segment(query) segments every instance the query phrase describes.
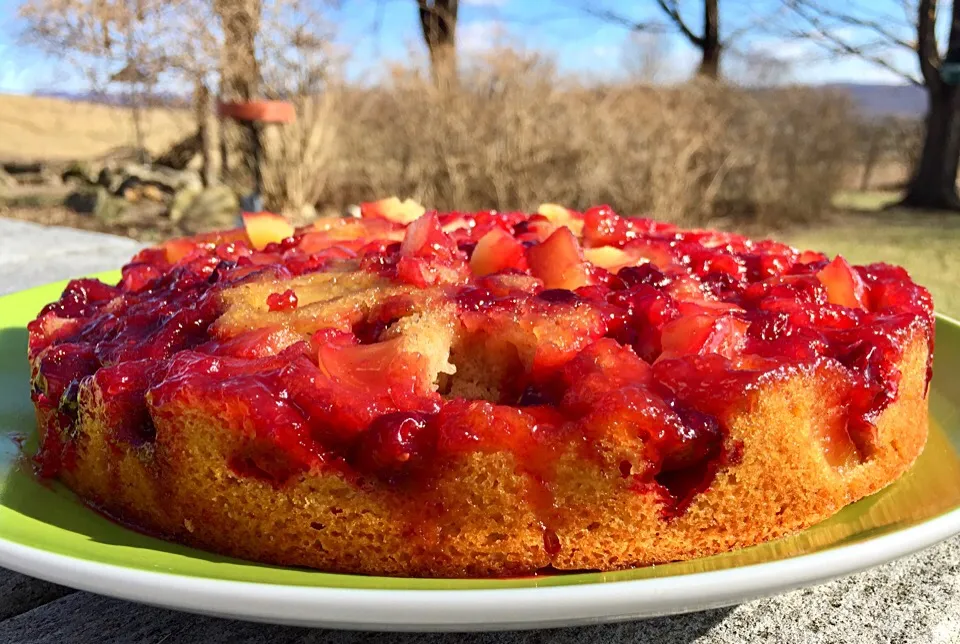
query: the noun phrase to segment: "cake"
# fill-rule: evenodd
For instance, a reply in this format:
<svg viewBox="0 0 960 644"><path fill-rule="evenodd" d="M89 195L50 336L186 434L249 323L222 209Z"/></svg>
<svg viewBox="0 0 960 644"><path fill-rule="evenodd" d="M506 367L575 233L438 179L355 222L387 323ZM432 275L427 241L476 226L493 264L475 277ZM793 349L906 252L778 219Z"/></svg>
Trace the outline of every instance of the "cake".
<svg viewBox="0 0 960 644"><path fill-rule="evenodd" d="M536 213L438 213L396 198L362 205L362 218L323 220L298 230L270 213L246 214L244 228L171 241L137 253L116 285L77 279L29 325L29 354L39 437L35 464L40 476L58 479L95 509L141 531L209 551L261 562L341 573L433 577L519 576L545 570L612 570L701 557L765 542L804 529L896 480L916 459L926 440L933 332L932 297L901 268L883 264L853 266L844 259L724 232L685 229L647 219L620 217L605 205L578 212L547 203Z"/></svg>

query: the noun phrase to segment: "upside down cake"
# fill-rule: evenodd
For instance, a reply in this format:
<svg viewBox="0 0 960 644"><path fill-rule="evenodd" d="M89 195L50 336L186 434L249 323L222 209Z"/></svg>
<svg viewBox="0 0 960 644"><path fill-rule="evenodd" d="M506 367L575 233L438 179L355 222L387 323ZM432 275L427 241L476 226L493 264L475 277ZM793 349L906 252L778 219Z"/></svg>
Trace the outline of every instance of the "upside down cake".
<svg viewBox="0 0 960 644"><path fill-rule="evenodd" d="M618 216L605 206L578 212L547 204L536 213L438 213L394 199L363 205L361 219L328 220L295 230L273 214L246 215L244 228L169 242L137 253L116 285L77 279L30 324L29 353L40 440L36 461L41 476L58 478L87 502L119 521L168 539L240 558L347 573L449 577L527 574L544 568L609 570L704 556L767 541L809 526L891 483L909 467L925 445L933 331L932 298L903 269L883 264L861 266L772 242Z"/></svg>

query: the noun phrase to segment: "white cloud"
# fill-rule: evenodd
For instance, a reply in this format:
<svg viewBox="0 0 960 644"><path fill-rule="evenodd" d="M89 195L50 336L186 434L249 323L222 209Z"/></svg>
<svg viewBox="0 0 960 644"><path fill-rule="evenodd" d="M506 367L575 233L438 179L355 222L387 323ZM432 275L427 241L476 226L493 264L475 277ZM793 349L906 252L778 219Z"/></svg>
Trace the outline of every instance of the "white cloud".
<svg viewBox="0 0 960 644"><path fill-rule="evenodd" d="M745 49L748 55L766 57L783 61L794 62L823 56L823 51L814 44L804 40L773 38L758 38L750 42Z"/></svg>
<svg viewBox="0 0 960 644"><path fill-rule="evenodd" d="M474 53L487 51L505 39L507 31L503 23L494 20L471 22L457 27L457 46L466 53Z"/></svg>
<svg viewBox="0 0 960 644"><path fill-rule="evenodd" d="M610 45L595 45L590 50L590 54L597 59L613 59L619 52L618 48Z"/></svg>

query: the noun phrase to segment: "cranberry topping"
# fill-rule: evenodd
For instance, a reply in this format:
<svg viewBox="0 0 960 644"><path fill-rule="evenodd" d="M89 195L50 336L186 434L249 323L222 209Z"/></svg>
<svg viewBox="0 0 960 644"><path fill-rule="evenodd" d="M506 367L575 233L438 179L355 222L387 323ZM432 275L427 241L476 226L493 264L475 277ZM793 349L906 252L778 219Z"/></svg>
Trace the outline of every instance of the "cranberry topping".
<svg viewBox="0 0 960 644"><path fill-rule="evenodd" d="M528 498L544 525L543 546L553 556L564 546L550 527L557 512L550 489L557 456L573 450L633 490L659 499L665 518L676 517L711 484L718 469L740 461L743 445L731 445L726 426L751 391L768 380L799 372L827 371L848 402L847 419L839 431L860 459L871 456L877 418L898 396L901 376L896 367L907 339L919 331L932 343L932 300L901 268L878 264L856 268L844 260L726 233L680 230L668 223L622 218L603 206L551 217L516 213L428 213L406 226L379 217L309 228L253 246L241 230L176 241L137 254L116 286L77 279L30 324L30 354L36 366L32 394L47 428L37 461L47 477L70 465L78 402L89 386L103 392L111 443L118 449L149 447L166 425L177 426L182 408L203 407L240 438L229 463L236 474L283 486L311 468L335 468L349 479L402 487L412 495L444 471L444 463L474 452L511 452L530 483ZM499 394L471 399L444 394L427 374L427 359L392 333L395 323L421 311L419 292L455 303L457 336L502 352L518 333L530 339L530 352L514 348ZM402 289L390 298L295 332L277 320L302 319L297 292L282 286L284 280L324 270L371 273ZM269 309L270 321L233 337L218 328L227 289L270 282L276 290L260 294L251 310ZM596 446L613 442L626 451L611 458Z"/></svg>
<svg viewBox="0 0 960 644"><path fill-rule="evenodd" d="M657 289L662 289L669 285L672 281L669 277L659 270L652 263L646 263L635 267L626 267L620 270L617 274L625 288L632 288L641 284L645 284Z"/></svg>
<svg viewBox="0 0 960 644"><path fill-rule="evenodd" d="M572 291L564 289L549 289L540 292L538 295L539 298L548 302L575 305L580 302L580 297Z"/></svg>
<svg viewBox="0 0 960 644"><path fill-rule="evenodd" d="M298 304L298 299L296 293L291 289L287 289L281 293L279 292L268 295L266 302L269 310L274 312L279 311L287 311L296 309Z"/></svg>
<svg viewBox="0 0 960 644"><path fill-rule="evenodd" d="M436 441L428 433L433 429L428 422L432 419L426 414L414 412L395 412L381 416L373 421L357 445L357 452L354 457L357 467L360 471L389 479L426 465Z"/></svg>

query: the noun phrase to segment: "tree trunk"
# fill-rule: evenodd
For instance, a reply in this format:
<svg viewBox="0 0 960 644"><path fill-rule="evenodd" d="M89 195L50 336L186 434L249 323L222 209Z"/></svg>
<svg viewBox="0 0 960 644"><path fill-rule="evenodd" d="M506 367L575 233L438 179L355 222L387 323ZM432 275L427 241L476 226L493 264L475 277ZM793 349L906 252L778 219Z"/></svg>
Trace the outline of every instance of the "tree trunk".
<svg viewBox="0 0 960 644"><path fill-rule="evenodd" d="M940 83L936 88L928 88L929 105L925 123L926 129L921 156L915 172L908 186L902 205L916 208L960 210L960 198L957 191L958 164L960 160L960 87Z"/></svg>
<svg viewBox="0 0 960 644"><path fill-rule="evenodd" d="M859 135L861 139L867 137L867 148L864 155L863 166L860 182L860 190L865 191L869 189L873 172L881 155L881 138L883 135L883 130L878 127L861 127Z"/></svg>
<svg viewBox="0 0 960 644"><path fill-rule="evenodd" d="M715 80L720 79L720 62L722 47L719 36L719 21L718 0L704 0L704 29L700 44L702 55L701 62L697 71L698 76Z"/></svg>
<svg viewBox="0 0 960 644"><path fill-rule="evenodd" d="M144 133L143 129L142 108L140 103L141 97L136 85L131 83L128 98L131 109L134 128L135 142L137 151L136 155L139 163L143 164L147 163L145 141Z"/></svg>
<svg viewBox="0 0 960 644"><path fill-rule="evenodd" d="M256 54L256 38L260 29L261 0L215 0L214 7L220 19L223 31L223 47L221 57L221 99L228 102L244 102L257 98L261 79L259 64ZM225 154L223 158L224 169L230 169L238 166L231 157L237 158L252 175L255 171L252 151L256 146L251 129L234 123L224 123L223 130Z"/></svg>
<svg viewBox="0 0 960 644"><path fill-rule="evenodd" d="M219 122L215 115L210 92L206 84L202 78L198 78L195 87L195 114L200 142L200 152L202 160L202 177L204 185L208 187L220 183L221 161Z"/></svg>
<svg viewBox="0 0 960 644"><path fill-rule="evenodd" d="M261 8L259 0L216 0L215 9L220 18L223 30L222 91L225 99L237 101L248 101L256 98L259 89L260 77L259 65L256 55L255 41L259 30Z"/></svg>
<svg viewBox="0 0 960 644"><path fill-rule="evenodd" d="M455 42L458 8L458 0L418 0L419 14L423 37L428 49L432 76L434 83L438 88L447 89L455 87L458 83L457 59Z"/></svg>

